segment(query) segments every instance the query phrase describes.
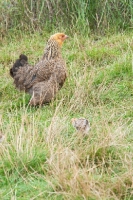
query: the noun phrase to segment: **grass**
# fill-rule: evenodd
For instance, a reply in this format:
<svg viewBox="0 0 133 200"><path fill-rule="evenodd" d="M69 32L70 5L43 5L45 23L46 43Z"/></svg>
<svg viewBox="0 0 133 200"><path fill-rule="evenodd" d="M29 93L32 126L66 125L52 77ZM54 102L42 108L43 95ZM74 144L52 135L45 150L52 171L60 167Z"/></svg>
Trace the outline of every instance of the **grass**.
<svg viewBox="0 0 133 200"><path fill-rule="evenodd" d="M53 0L45 1L41 0L36 2L34 0L30 0L30 2L25 0L24 3L19 0L9 1L11 0L0 0L0 9L1 17L0 15L1 23L0 25L1 37L6 36L10 29L22 30L36 32L37 30L40 31L45 28L45 30L50 31L55 29L55 27L64 27L69 30L81 32L81 30L83 34L88 34L96 32L98 36L98 34L103 35L109 32L124 30L128 30L132 29L133 15L133 4L132 0L118 0L120 1L112 0L113 1L107 0L98 1L96 0L79 0L67 1L69 0L59 1Z"/></svg>
<svg viewBox="0 0 133 200"><path fill-rule="evenodd" d="M65 43L62 50L63 56L67 63L68 75L67 81L53 102L40 108L29 108L28 103L30 98L28 94L21 93L14 88L12 79L9 75L9 69L19 54L24 53L29 57L30 63L34 64L40 59L43 53L44 45L49 35L48 33L38 34L22 34L11 36L3 39L0 54L0 61L0 127L5 136L4 142L0 144L0 199L6 200L11 199L41 199L53 199L60 200L65 199L80 200L84 199L93 200L126 200L133 199L133 191L132 193L133 182L132 175L133 157L132 153L133 149L132 131L133 127L133 113L132 109L133 93L132 48L132 33L123 33L101 38L95 41L95 36L86 38L75 33ZM83 137L77 134L70 122L72 117L83 117L89 119L91 126L91 130L88 137Z"/></svg>

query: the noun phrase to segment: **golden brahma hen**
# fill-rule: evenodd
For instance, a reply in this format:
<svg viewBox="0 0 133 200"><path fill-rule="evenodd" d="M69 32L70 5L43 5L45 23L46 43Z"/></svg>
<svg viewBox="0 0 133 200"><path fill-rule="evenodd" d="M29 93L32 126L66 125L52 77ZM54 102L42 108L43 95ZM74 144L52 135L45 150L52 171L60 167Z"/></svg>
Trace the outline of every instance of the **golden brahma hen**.
<svg viewBox="0 0 133 200"><path fill-rule="evenodd" d="M65 61L63 60L61 52L61 49L63 42L69 37L63 33L57 33L53 35L52 35L48 41L44 52L43 58L34 66L29 65L28 63L28 59L27 59L21 56L20 57L14 64L12 68L10 69L10 73L14 80L14 83L17 89L24 91L30 94L31 98L29 103L31 106L42 105L42 104L50 102L55 97L57 93L62 87L65 81L67 76L66 67ZM23 63L22 61L21 57L22 58L23 58Z"/></svg>

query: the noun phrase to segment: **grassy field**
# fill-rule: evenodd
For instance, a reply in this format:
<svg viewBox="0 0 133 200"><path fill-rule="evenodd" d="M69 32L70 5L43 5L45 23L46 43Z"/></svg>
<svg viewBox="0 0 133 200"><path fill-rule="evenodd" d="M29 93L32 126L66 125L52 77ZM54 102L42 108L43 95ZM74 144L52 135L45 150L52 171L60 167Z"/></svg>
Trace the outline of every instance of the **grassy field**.
<svg viewBox="0 0 133 200"><path fill-rule="evenodd" d="M0 145L0 199L5 200L35 200L33 199L41 200L45 199L52 200L61 200L65 199L76 200L133 200L133 139L132 135L133 131L133 70L133 60L132 56L133 44L133 38L132 33L124 33L98 38L94 36L84 37L75 33L70 35L70 39L66 41L62 49L62 54L67 63L68 75L67 81L53 102L40 108L30 108L28 104L30 97L28 94L21 93L14 88L13 81L9 74L9 69L21 53L25 53L29 58L29 62L32 64L36 63L42 56L44 47L49 36L49 33L38 34L22 34L21 34L8 37L2 40L0 56L0 128L5 135L5 140ZM77 134L71 123L72 117L84 117L90 120L91 130L89 136L83 137Z"/></svg>

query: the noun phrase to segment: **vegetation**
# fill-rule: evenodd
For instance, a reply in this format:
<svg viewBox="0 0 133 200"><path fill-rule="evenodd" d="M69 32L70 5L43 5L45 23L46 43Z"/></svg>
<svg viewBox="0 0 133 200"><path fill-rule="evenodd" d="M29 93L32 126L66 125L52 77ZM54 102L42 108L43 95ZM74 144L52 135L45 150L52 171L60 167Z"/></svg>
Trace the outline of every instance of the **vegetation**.
<svg viewBox="0 0 133 200"><path fill-rule="evenodd" d="M42 1L26 0L22 1L18 0L0 0L0 27L1 35L0 39L1 43L0 60L0 129L5 136L5 140L0 144L0 199L5 200L13 199L22 200L36 199L61 200L131 200L133 199L133 141L132 137L133 123L133 113L132 109L133 95L133 60L132 56L133 46L133 41L132 32L128 30L132 27L133 4L131 0L104 0L100 1L96 0L75 0L71 1L67 0L61 1L48 0ZM62 50L63 56L67 63L68 77L66 82L54 101L49 104L42 107L28 107L29 95L18 91L14 88L13 81L9 74L9 70L13 63L22 52L27 55L31 64L35 64L42 56L45 43L51 34L61 31L70 36L63 46ZM89 135L85 137L78 134L72 126L71 121L72 117L84 117L90 120L91 130Z"/></svg>
<svg viewBox="0 0 133 200"><path fill-rule="evenodd" d="M128 33L119 34L95 40L95 37L86 38L82 37L75 33L63 46L63 56L67 62L68 73L68 77L67 81L55 100L48 105L38 108L32 108L28 107L29 96L16 90L13 85L13 80L9 76L9 69L20 53L24 53L29 56L29 60L33 65L42 55L44 43L49 36L45 31L42 36L39 33L28 35L21 33L21 35L3 39L0 55L1 64L0 77L0 122L1 128L6 137L4 142L0 144L0 198L4 200L9 199L92 199L121 199L128 200L133 198L132 189L132 174L133 158L132 131L133 125L132 120L133 116L132 107L133 96L132 73L132 35ZM72 117L80 117L82 116L90 120L91 126L91 131L88 137L83 137L76 133L70 122Z"/></svg>
<svg viewBox="0 0 133 200"><path fill-rule="evenodd" d="M1 21L0 28L3 35L5 35L8 29L13 29L28 30L33 31L40 30L50 30L56 27L67 27L69 30L81 32L85 34L89 34L95 31L99 34L104 34L111 30L116 31L122 30L127 28L131 28L133 24L133 0L118 0L120 1L112 0L100 0L102 1L96 0L72 0L74 1L66 0L61 1L59 0L22 0L24 1L16 0L1 0L0 5L0 14L1 12L0 21Z"/></svg>

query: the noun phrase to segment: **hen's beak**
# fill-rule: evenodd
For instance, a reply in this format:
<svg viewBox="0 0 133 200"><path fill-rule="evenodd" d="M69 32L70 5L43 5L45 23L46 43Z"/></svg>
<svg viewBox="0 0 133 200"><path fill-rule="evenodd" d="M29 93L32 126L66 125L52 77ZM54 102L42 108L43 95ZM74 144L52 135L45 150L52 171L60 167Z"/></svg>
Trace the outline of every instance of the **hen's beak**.
<svg viewBox="0 0 133 200"><path fill-rule="evenodd" d="M70 38L69 37L69 36L65 35L64 39Z"/></svg>

